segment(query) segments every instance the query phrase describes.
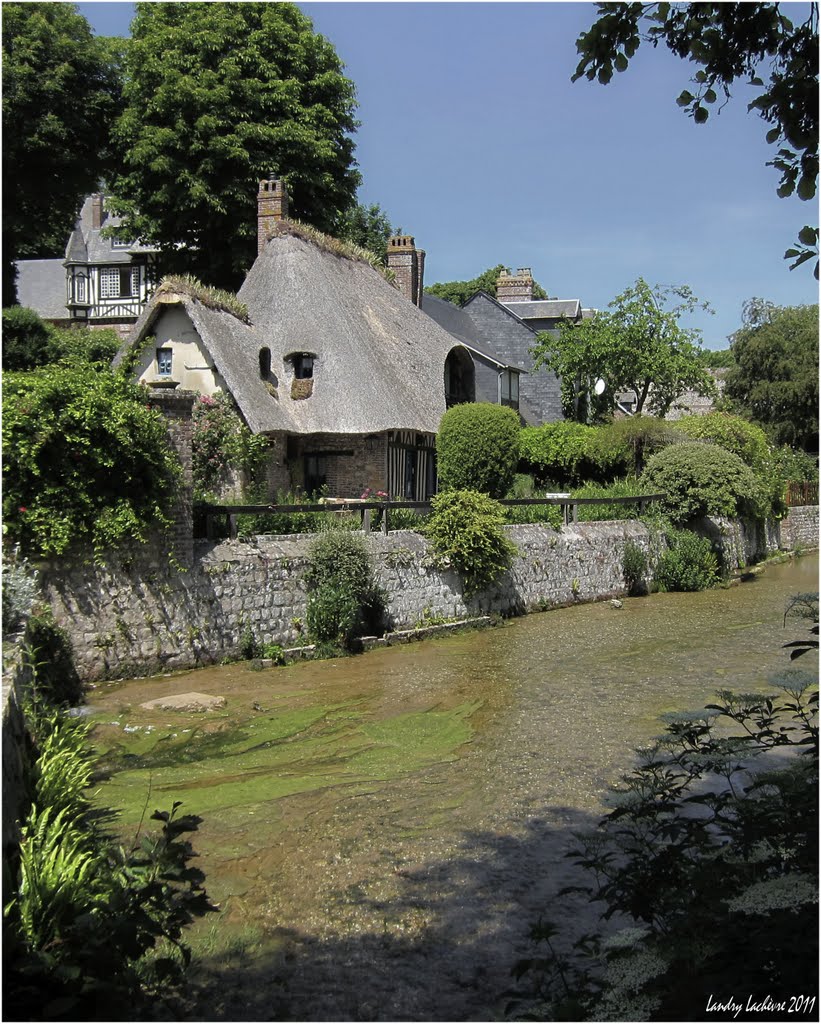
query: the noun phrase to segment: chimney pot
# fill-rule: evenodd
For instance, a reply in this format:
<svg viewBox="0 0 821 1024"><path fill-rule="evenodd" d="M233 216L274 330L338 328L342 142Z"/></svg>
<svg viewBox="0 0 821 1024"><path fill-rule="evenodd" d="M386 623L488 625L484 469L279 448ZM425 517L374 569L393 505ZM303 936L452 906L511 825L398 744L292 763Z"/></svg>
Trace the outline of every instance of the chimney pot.
<svg viewBox="0 0 821 1024"><path fill-rule="evenodd" d="M530 268L519 268L515 274L511 274L503 269L496 281L497 300L503 303L510 302L532 301L533 295L533 280Z"/></svg>

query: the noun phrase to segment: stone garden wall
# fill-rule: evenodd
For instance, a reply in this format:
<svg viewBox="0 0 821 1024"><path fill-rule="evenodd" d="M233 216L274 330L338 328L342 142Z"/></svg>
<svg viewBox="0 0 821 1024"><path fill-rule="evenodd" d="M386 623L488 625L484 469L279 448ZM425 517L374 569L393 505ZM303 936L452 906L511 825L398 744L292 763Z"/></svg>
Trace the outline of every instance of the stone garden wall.
<svg viewBox="0 0 821 1024"><path fill-rule="evenodd" d="M195 542L192 561L183 573L160 557L125 559L102 567L80 562L41 565L41 586L57 621L71 636L78 670L84 680L158 673L238 657L244 632L250 630L258 641L289 645L299 641L304 629L307 595L303 579L311 534L286 537L257 537L251 541ZM646 527L634 521L580 524L557 531L541 526L513 526L505 528L521 552L508 573L475 600L465 602L457 574L437 567L424 538L406 531L369 537L378 583L385 590L392 628L409 628L426 619L492 613L507 615L579 601L592 601L624 593L621 565L625 543L630 540L649 550L652 540Z"/></svg>
<svg viewBox="0 0 821 1024"><path fill-rule="evenodd" d="M781 546L790 550L798 548L809 549L816 549L819 545L819 506L800 506L791 508L786 516L781 522Z"/></svg>

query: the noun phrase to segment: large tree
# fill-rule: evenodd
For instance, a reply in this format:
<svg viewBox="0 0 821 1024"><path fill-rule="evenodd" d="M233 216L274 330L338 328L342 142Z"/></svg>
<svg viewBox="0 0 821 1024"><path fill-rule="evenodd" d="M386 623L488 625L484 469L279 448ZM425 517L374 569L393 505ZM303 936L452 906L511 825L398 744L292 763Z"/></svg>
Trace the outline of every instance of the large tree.
<svg viewBox="0 0 821 1024"><path fill-rule="evenodd" d="M727 374L725 393L736 409L763 427L777 444L786 444L812 452L818 452L819 357L818 352L819 315L817 305L781 307L760 299L752 299L744 306L744 324L730 339L735 365Z"/></svg>
<svg viewBox="0 0 821 1024"><path fill-rule="evenodd" d="M116 113L119 85L112 52L107 42L94 37L88 24L71 3L6 3L2 4L3 112L3 306L16 302L14 260L23 257L61 256L83 197L96 188L110 164L109 129Z"/></svg>
<svg viewBox="0 0 821 1024"><path fill-rule="evenodd" d="M503 271L510 273L510 268L500 264L486 270L472 280L437 283L425 288L425 291L454 304L461 306L479 291L485 291L495 298L497 279ZM533 281L533 299L548 299L547 294L539 284Z"/></svg>
<svg viewBox="0 0 821 1024"><path fill-rule="evenodd" d="M770 163L781 174L777 195L784 197L796 193L802 200L811 200L816 194L818 171L818 3L717 3L598 3L599 19L576 41L580 59L572 80L582 77L608 84L614 71L623 72L643 41L656 46L663 42L673 53L698 67L691 81L695 91L683 90L676 101L698 123L704 123L721 95L727 101L735 80L744 80L759 91L747 108L756 111L769 126L767 142L779 147ZM801 231L798 243L785 253L795 267L817 255L818 229L808 226ZM788 16L787 11L806 17L796 24Z"/></svg>
<svg viewBox="0 0 821 1024"><path fill-rule="evenodd" d="M165 271L190 270L210 284L234 288L255 257L257 181L274 175L285 179L290 193L290 215L334 234L354 203L359 177L354 165L355 92L332 45L313 30L311 21L292 3L193 3L138 3L125 64L125 109L116 128L122 151L122 172L114 179L115 207L127 217L124 232L159 245Z"/></svg>
<svg viewBox="0 0 821 1024"><path fill-rule="evenodd" d="M637 398L636 413L650 411L659 416L665 415L677 397L689 388L708 396L715 395L715 385L700 358L700 331L679 326L679 317L697 308L710 308L698 301L687 286L653 289L640 277L633 286L615 298L606 311L598 311L590 318L577 323L563 322L557 333L539 332L534 350L535 368L543 366L560 376L562 384L562 402L567 416L585 420L589 413L604 414L612 410L616 393L633 390ZM603 392L594 395L597 380L603 381ZM678 301L671 309L663 308L672 298Z"/></svg>

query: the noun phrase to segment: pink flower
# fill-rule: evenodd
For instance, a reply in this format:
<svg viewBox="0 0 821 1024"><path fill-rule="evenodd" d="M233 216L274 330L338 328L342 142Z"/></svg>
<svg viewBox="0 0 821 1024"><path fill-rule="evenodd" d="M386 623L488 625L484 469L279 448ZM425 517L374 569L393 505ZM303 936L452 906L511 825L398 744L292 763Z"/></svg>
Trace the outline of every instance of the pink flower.
<svg viewBox="0 0 821 1024"><path fill-rule="evenodd" d="M20 506L18 510L20 512L26 513L28 510L26 507L22 506Z"/></svg>

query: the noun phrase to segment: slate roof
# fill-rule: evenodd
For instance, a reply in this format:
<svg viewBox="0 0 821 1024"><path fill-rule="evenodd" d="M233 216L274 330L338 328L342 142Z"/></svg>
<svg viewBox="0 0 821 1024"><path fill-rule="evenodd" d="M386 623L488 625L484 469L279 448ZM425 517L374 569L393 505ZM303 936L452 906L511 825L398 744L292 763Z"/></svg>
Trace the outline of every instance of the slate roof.
<svg viewBox="0 0 821 1024"><path fill-rule="evenodd" d="M549 300L515 301L500 303L525 321L532 319L559 319L563 317L574 319L580 315L580 299L551 299Z"/></svg>
<svg viewBox="0 0 821 1024"><path fill-rule="evenodd" d="M250 325L221 310L209 309L191 295L159 292L149 303L117 358L118 363L131 345L141 343L168 302L183 304L252 432L329 433L372 433L398 429L435 433L445 409L444 366L448 353L460 344L368 264L328 250L300 235L298 229L283 221L251 269L237 297L248 307ZM315 356L312 397L294 401L285 382L293 377L285 358L296 352ZM278 380L278 397L272 396L259 376L259 350L270 348L272 373Z"/></svg>
<svg viewBox="0 0 821 1024"><path fill-rule="evenodd" d="M68 317L68 311L66 305L66 273L63 259L34 259L30 260L20 260L15 263L18 272L17 281L17 293L19 305L33 309L41 317L47 319L64 319Z"/></svg>
<svg viewBox="0 0 821 1024"><path fill-rule="evenodd" d="M433 295L424 293L422 303L422 310L442 327L468 348L501 369L510 369L526 372L522 366L505 362L498 357L482 335L481 329L463 309L448 301Z"/></svg>
<svg viewBox="0 0 821 1024"><path fill-rule="evenodd" d="M104 210L101 228L92 228L93 196L87 196L84 202L66 247L66 262L105 264L130 263L134 254L157 252L156 248L135 242L125 246L113 246L113 240L102 235L103 230L121 225L121 218Z"/></svg>

